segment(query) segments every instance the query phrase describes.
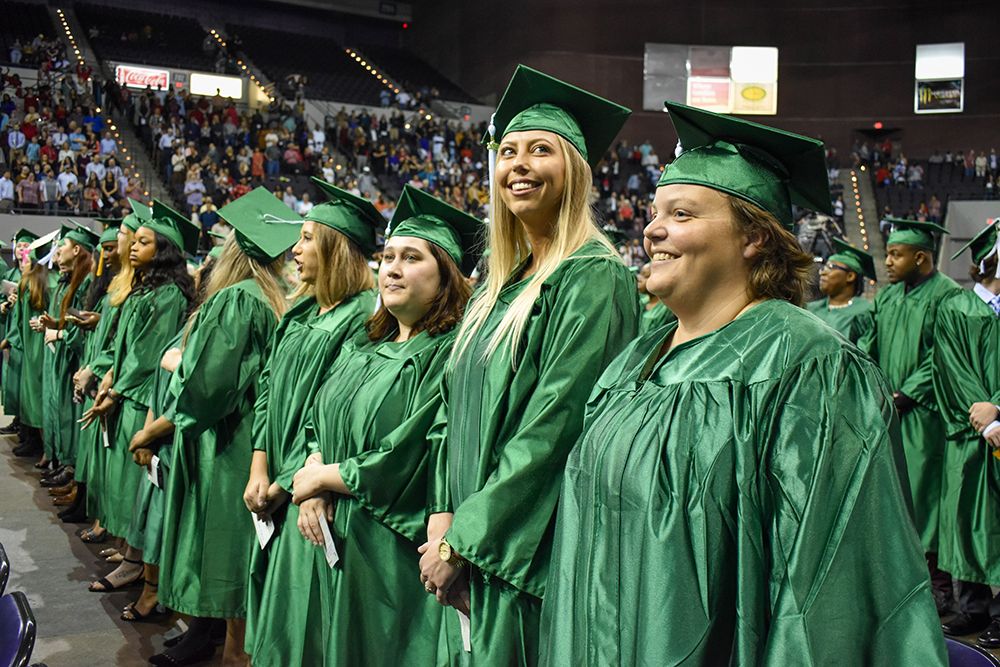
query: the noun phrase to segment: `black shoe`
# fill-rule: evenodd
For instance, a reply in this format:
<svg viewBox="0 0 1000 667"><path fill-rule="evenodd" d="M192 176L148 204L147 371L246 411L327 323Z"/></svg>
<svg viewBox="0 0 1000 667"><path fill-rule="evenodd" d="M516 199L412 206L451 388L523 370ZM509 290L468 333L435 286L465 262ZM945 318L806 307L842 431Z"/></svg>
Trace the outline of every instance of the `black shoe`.
<svg viewBox="0 0 1000 667"><path fill-rule="evenodd" d="M987 649L1000 649L1000 621L993 619L989 626L977 639L977 644L981 647Z"/></svg>
<svg viewBox="0 0 1000 667"><path fill-rule="evenodd" d="M14 455L18 457L38 457L42 452L42 447L34 443L26 442L26 443L19 445L13 449Z"/></svg>
<svg viewBox="0 0 1000 667"><path fill-rule="evenodd" d="M949 636L963 636L976 633L980 633L987 629L991 624L991 619L988 614L978 614L973 616L965 613L959 613L951 620L941 625L943 633Z"/></svg>
<svg viewBox="0 0 1000 667"><path fill-rule="evenodd" d="M65 468L64 466L58 466L53 464L52 463L53 467L49 469L44 469L39 478L43 481L53 478L60 475L64 472Z"/></svg>
<svg viewBox="0 0 1000 667"><path fill-rule="evenodd" d="M50 488L63 486L73 481L73 472L65 468L63 471L56 475L42 479L40 483L42 487Z"/></svg>
<svg viewBox="0 0 1000 667"><path fill-rule="evenodd" d="M0 429L0 435L12 435L18 433L19 427L20 426L17 419L14 419L9 425Z"/></svg>

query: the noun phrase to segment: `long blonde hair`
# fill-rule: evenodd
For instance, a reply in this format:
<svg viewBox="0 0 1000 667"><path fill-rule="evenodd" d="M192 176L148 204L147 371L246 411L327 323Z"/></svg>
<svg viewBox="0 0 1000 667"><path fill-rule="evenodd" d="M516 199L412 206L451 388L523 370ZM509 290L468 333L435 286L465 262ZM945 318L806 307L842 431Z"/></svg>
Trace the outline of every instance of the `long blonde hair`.
<svg viewBox="0 0 1000 667"><path fill-rule="evenodd" d="M226 288L248 279L253 279L261 289L277 320L281 318L287 307L287 301L283 290L280 285L280 273L282 266L282 258L266 265L247 256L240 248L233 233L225 241L221 255L213 266L201 305L207 302L213 295ZM186 344L200 306L189 316L183 339L182 346Z"/></svg>
<svg viewBox="0 0 1000 667"><path fill-rule="evenodd" d="M134 275L134 270L128 258L134 238L134 233L126 227L122 226L118 239L118 258L119 268L117 273L110 282L107 292L110 304L116 307L122 305L131 292Z"/></svg>
<svg viewBox="0 0 1000 667"><path fill-rule="evenodd" d="M289 299L293 301L303 296L315 296L318 304L321 308L328 308L362 291L374 288L375 282L366 258L358 246L341 233L320 223L314 223L313 228L314 241L319 259L316 278L313 284L302 283Z"/></svg>
<svg viewBox="0 0 1000 667"><path fill-rule="evenodd" d="M557 269L559 265L589 241L596 241L602 246L598 256L621 260L617 252L597 226L590 203L590 197L593 178L591 168L576 149L560 136L554 134L565 162L565 183L558 214L553 226L553 234L545 257L523 290L515 297L492 336L483 359L487 359L505 345L509 352L512 366L516 364L517 347L543 284ZM529 239L522 226L500 196L495 196L491 203L491 222L488 232L487 246L489 250L487 278L480 292L469 305L461 325L452 357L453 361L463 354L496 305L501 292L513 272L532 252Z"/></svg>

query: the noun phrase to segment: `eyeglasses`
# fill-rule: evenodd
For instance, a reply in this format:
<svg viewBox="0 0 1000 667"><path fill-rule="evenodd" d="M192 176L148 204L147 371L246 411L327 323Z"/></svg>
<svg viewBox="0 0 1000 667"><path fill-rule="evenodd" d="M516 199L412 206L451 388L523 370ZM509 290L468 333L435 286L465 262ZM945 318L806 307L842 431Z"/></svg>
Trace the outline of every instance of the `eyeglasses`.
<svg viewBox="0 0 1000 667"><path fill-rule="evenodd" d="M826 263L821 269L821 271L832 271L837 270L846 272L850 272L850 269L844 266L832 263Z"/></svg>

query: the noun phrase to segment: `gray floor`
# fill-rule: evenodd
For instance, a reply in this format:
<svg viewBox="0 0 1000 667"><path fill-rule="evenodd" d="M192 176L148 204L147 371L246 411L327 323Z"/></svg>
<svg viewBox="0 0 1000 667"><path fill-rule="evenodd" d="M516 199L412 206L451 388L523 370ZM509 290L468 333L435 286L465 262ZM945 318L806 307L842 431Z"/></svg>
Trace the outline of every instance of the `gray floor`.
<svg viewBox="0 0 1000 667"><path fill-rule="evenodd" d="M111 570L96 554L110 544L87 545L76 536L84 525L60 523L45 489L40 488L33 459L17 458L11 452L12 439L0 435L0 539L11 561L11 573L8 590L25 591L37 621L38 635L32 662L43 662L50 667L84 667L104 665L136 666L148 664L147 657L161 649L161 636L168 628L167 624L132 624L119 620L120 609L136 598L140 589L136 587L110 594L97 594L87 591L87 583ZM6 425L8 419L0 417L0 425Z"/></svg>

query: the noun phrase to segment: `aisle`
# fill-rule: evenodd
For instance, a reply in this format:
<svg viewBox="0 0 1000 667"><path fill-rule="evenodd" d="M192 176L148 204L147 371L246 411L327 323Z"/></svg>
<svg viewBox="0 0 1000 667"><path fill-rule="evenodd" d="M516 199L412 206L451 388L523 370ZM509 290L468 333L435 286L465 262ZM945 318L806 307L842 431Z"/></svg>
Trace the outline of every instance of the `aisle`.
<svg viewBox="0 0 1000 667"><path fill-rule="evenodd" d="M119 619L120 610L138 594L139 587L106 595L87 591L88 582L109 571L110 567L100 562L97 552L110 545L87 545L76 536L84 524L62 524L53 510L48 493L38 485L38 474L33 467L34 459L18 458L11 453L14 437L0 436L0 539L11 561L11 575L7 590L20 590L27 594L38 624L38 638L31 662L43 662L50 667L74 667L104 665L135 666L148 665L148 657L161 648L161 635L169 626L150 624L129 624ZM9 419L1 417L0 426L5 426Z"/></svg>

